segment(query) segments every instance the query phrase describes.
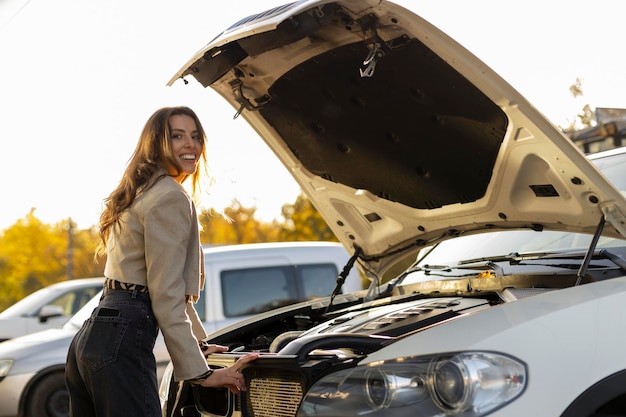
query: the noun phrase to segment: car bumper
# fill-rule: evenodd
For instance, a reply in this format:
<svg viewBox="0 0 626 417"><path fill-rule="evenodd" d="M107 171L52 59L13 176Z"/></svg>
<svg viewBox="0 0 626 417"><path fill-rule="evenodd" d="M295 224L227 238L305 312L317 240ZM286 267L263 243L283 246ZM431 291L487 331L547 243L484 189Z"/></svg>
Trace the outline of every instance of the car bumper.
<svg viewBox="0 0 626 417"><path fill-rule="evenodd" d="M4 378L0 383L0 417L13 417L18 415L18 407L21 395L29 381L34 377L35 373L31 373L27 374L11 375Z"/></svg>

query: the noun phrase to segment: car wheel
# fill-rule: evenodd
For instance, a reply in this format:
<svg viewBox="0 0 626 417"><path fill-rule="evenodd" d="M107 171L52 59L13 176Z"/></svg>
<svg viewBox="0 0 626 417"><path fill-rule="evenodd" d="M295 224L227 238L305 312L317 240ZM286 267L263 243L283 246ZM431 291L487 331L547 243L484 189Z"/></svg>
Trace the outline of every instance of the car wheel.
<svg viewBox="0 0 626 417"><path fill-rule="evenodd" d="M56 372L45 377L34 386L29 396L30 400L26 405L26 417L69 417L69 395L65 383L65 377L64 373Z"/></svg>

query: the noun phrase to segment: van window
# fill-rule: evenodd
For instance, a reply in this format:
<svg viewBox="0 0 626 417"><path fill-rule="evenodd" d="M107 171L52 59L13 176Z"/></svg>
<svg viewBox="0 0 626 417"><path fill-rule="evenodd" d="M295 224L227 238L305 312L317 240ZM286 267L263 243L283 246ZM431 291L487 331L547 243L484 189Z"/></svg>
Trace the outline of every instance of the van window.
<svg viewBox="0 0 626 417"><path fill-rule="evenodd" d="M233 317L256 314L286 305L317 297L330 295L335 285L338 270L334 264L309 264L311 265L283 266L243 269L223 271L220 276L224 314L225 317Z"/></svg>
<svg viewBox="0 0 626 417"><path fill-rule="evenodd" d="M314 265L305 265L297 268L301 279L304 297L307 300L320 297L330 296L336 285L336 282L338 275L337 267L333 264L316 264Z"/></svg>

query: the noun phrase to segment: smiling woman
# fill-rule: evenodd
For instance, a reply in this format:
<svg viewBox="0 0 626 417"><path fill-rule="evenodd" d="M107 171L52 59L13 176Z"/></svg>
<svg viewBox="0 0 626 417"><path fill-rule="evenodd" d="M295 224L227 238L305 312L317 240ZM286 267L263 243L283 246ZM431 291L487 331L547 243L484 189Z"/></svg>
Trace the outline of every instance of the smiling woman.
<svg viewBox="0 0 626 417"><path fill-rule="evenodd" d="M196 121L192 117L182 114L176 114L171 116L169 121L170 131L170 139L169 143L171 152L171 159L166 162L167 172L181 184L188 176L195 174L197 170L200 159L205 161L204 152L204 139L197 127Z"/></svg>
<svg viewBox="0 0 626 417"><path fill-rule="evenodd" d="M207 367L201 342L207 335L194 307L204 283L204 267L195 204L181 184L190 178L194 191L201 180L197 162L204 162L206 135L196 114L189 107L166 107L158 110L148 119L126 170L118 186L107 199L100 223L101 251L107 255L104 290L98 306L73 339L69 349L66 370L66 380L70 398L70 416L98 415L102 417L124 415L156 417L161 415L157 386L156 358L153 352L157 335L161 328L174 367L176 378L205 386L226 387L236 392L245 390L245 385L237 372L242 365L257 357L249 354L229 368L214 370ZM207 345L208 352L226 351L226 347Z"/></svg>
<svg viewBox="0 0 626 417"><path fill-rule="evenodd" d="M202 149L203 143L195 126L194 120L188 116L180 115L175 115L170 119L171 141L171 146L173 155L180 163L183 168L183 172L189 175L193 174L197 168L198 155Z"/></svg>

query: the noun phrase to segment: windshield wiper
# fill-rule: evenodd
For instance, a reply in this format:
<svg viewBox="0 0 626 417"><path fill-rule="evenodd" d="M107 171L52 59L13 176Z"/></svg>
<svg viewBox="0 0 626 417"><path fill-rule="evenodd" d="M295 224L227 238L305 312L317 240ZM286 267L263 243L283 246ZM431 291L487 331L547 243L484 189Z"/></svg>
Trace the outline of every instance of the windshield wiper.
<svg viewBox="0 0 626 417"><path fill-rule="evenodd" d="M394 279L388 282L383 290L379 292L378 296L384 296L391 293L393 289L401 284L408 275L415 272L422 272L426 275L437 276L443 276L454 279L462 279L472 274L460 274L454 275L450 274L453 270L484 269L493 270L496 277L504 274L502 269L496 262L508 262L512 265L530 265L569 269L578 269L576 285L579 285L589 268L606 268L606 265L591 265L592 259L605 259L610 261L626 273L626 260L622 256L607 249L596 250L597 244L605 225L606 219L602 216L594 234L593 238L587 250L583 250L568 252L540 252L520 254L516 252L505 255L488 256L459 261L456 266L438 265L419 265L438 245L434 246L411 267ZM582 263L561 263L557 262L549 263L535 262L527 264L523 261L560 260L583 259Z"/></svg>
<svg viewBox="0 0 626 417"><path fill-rule="evenodd" d="M458 265L466 265L481 262L502 262L507 261L512 265L525 265L523 261L535 260L562 259L570 259L583 258L582 264L560 263L533 263L533 265L561 268L578 269L577 278L575 286L579 285L590 266L592 259L596 258L608 259L621 269L626 271L626 261L619 255L611 252L606 249L596 250L597 244L603 231L606 220L603 215L598 224L591 242L587 250L583 252L554 252L532 253L521 255L514 253L502 256L486 257L460 261Z"/></svg>
<svg viewBox="0 0 626 417"><path fill-rule="evenodd" d="M531 261L569 259L580 259L585 258L587 251L579 251L577 252L558 252L532 253L521 255L514 253L508 255L504 255L464 260L459 262L459 267L466 268L470 267L477 268L483 267L491 263L500 262L507 262L511 265L530 265L569 269L580 269L581 263L555 263L539 262L527 263L524 261ZM593 255L596 258L600 257L610 259L608 256L603 256L600 251ZM617 255L613 254L614 257L620 257ZM601 268L602 266L591 266Z"/></svg>
<svg viewBox="0 0 626 417"><path fill-rule="evenodd" d="M508 262L513 265L519 264L528 260L551 259L567 259L583 257L587 251L581 251L579 252L568 252L565 256L563 252L544 252L526 253L522 255L516 252L504 255L499 255L467 259L459 261L457 265L466 265L484 262Z"/></svg>
<svg viewBox="0 0 626 417"><path fill-rule="evenodd" d="M597 253L603 257L610 260L611 261L616 265L626 272L626 260L622 257L619 255L609 251L608 249L602 249Z"/></svg>
<svg viewBox="0 0 626 417"><path fill-rule="evenodd" d="M475 268L486 267L490 263L509 261L510 265L529 265L568 269L579 269L584 263L557 263L537 262L527 263L524 261L531 261L569 259L584 259L588 252L578 251L576 252L563 252L536 254L538 253L521 255L514 254L501 256L496 256L485 258L460 261L458 265L462 265L466 268L471 267ZM606 249L602 249L594 252L591 257L590 261L585 268L607 268L603 265L595 265L591 264L591 260L606 259L610 261L618 267L626 272L626 260L619 255Z"/></svg>

